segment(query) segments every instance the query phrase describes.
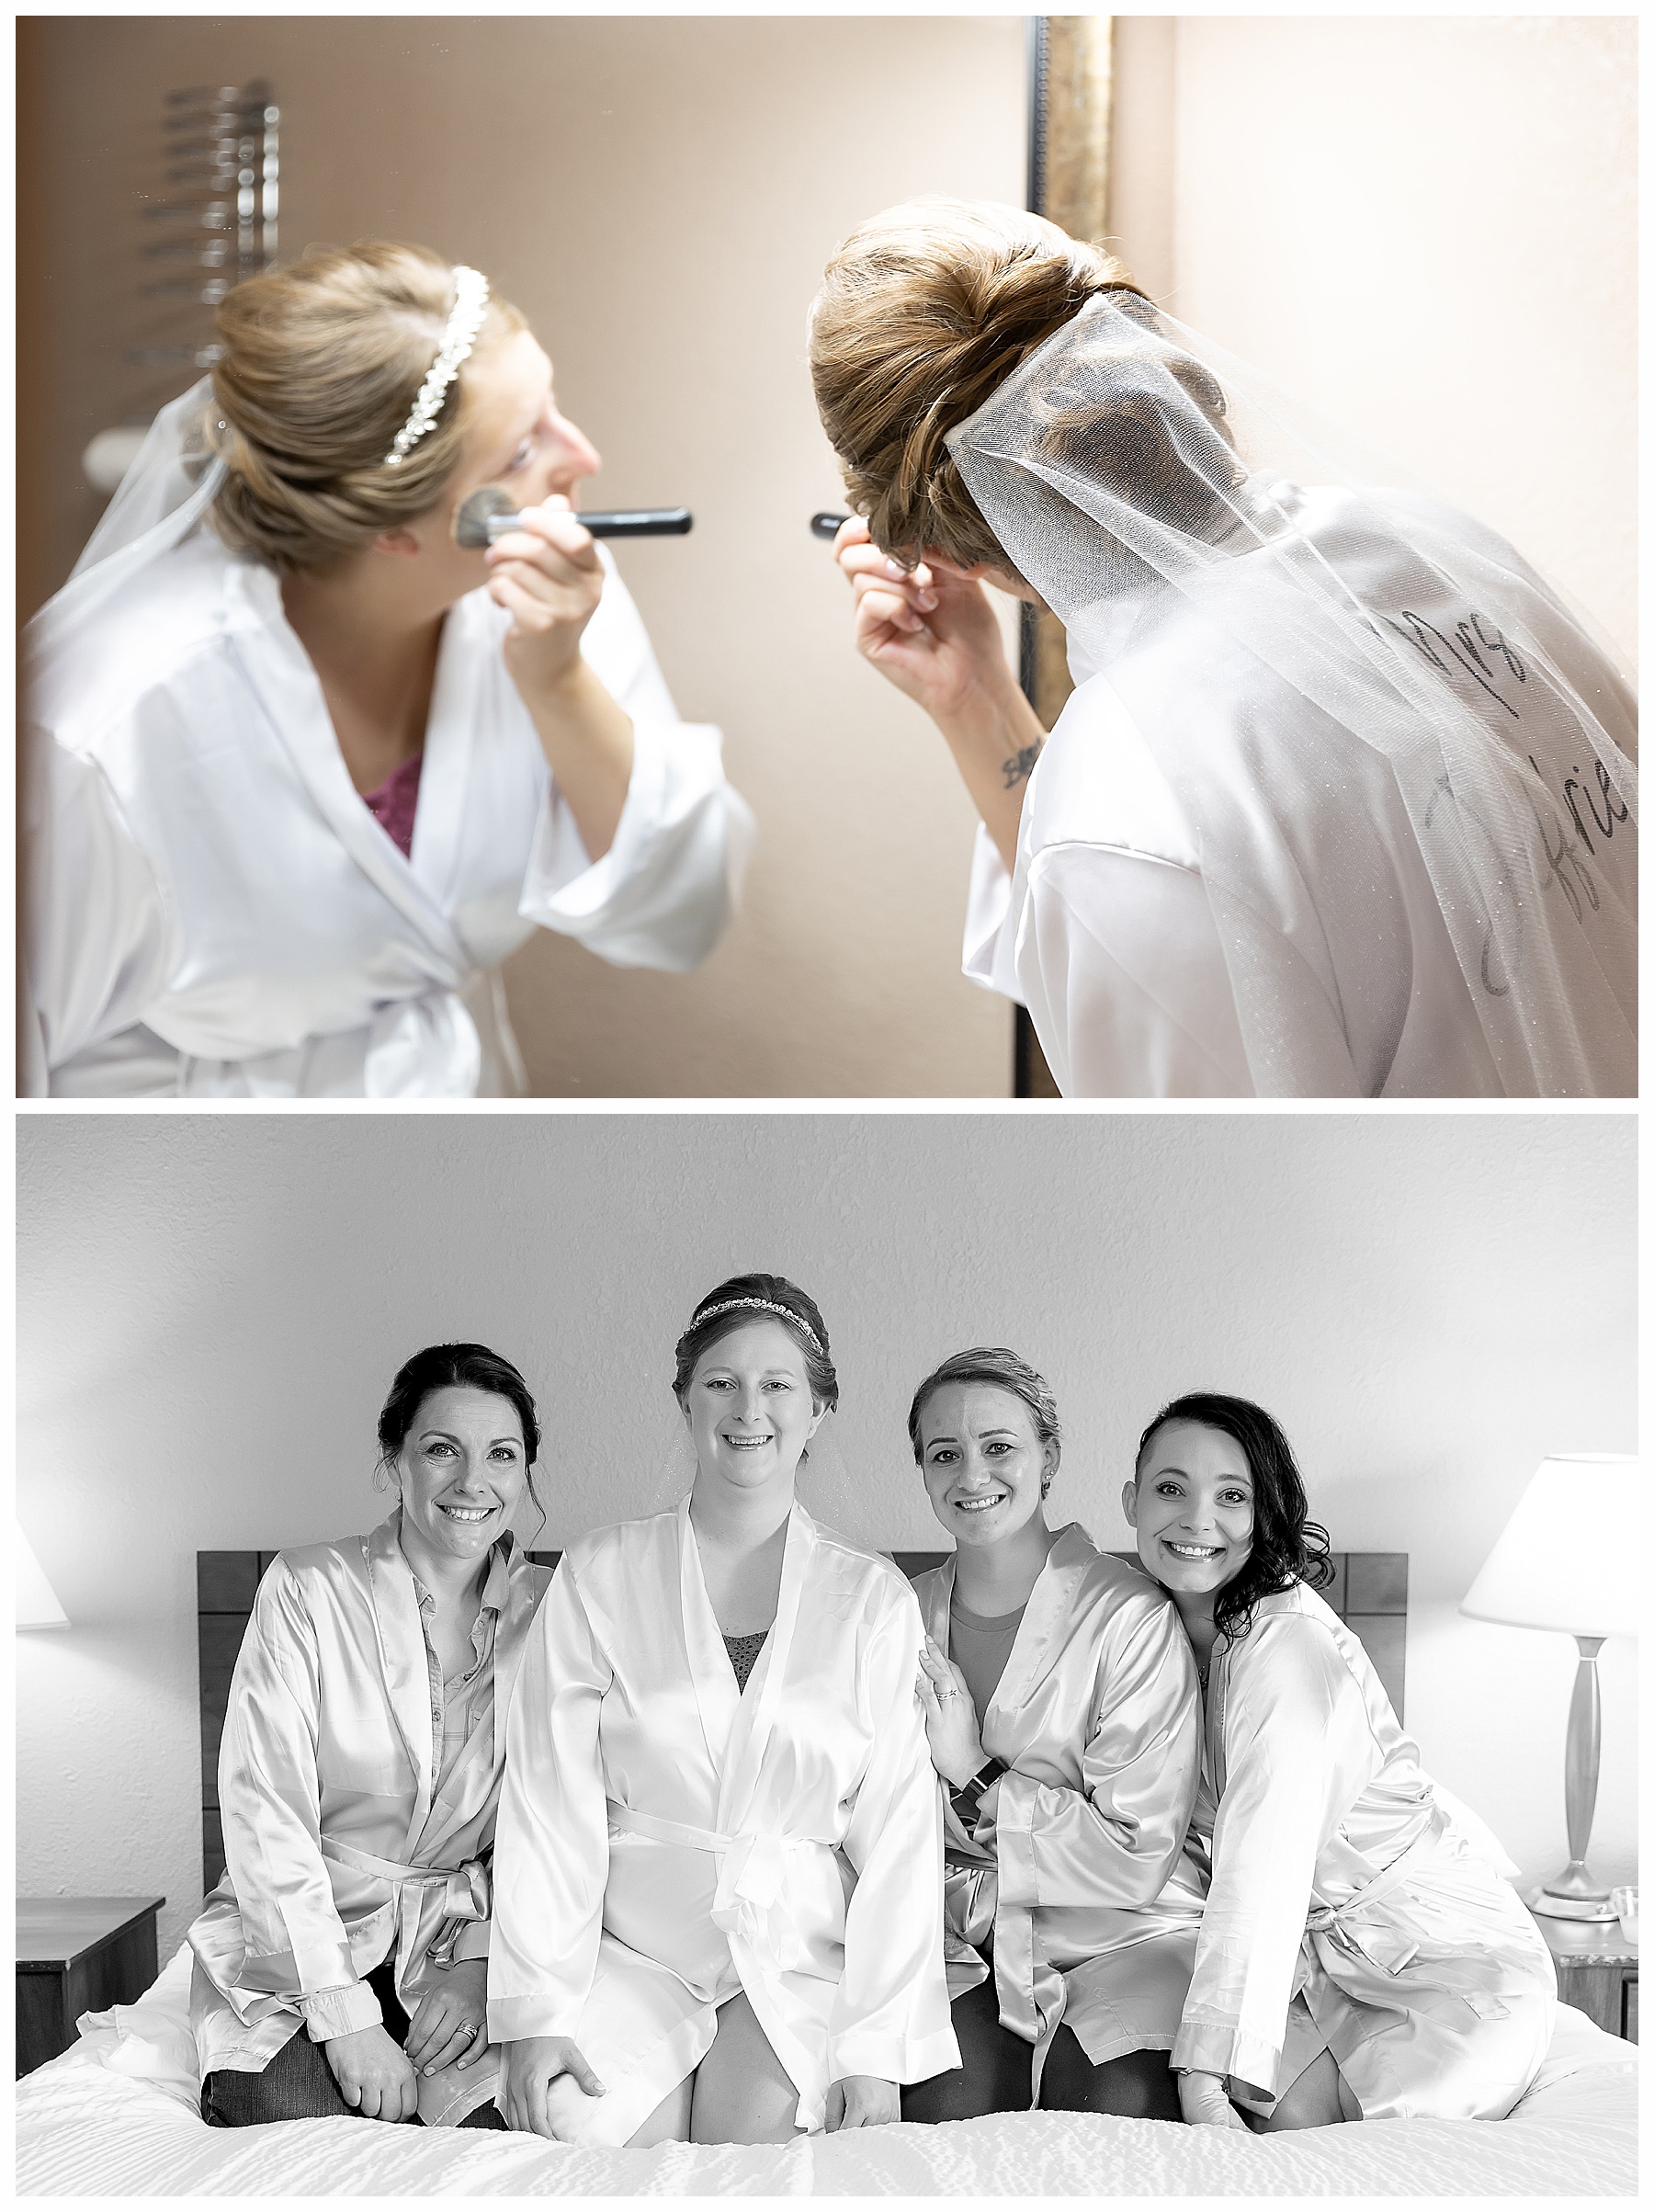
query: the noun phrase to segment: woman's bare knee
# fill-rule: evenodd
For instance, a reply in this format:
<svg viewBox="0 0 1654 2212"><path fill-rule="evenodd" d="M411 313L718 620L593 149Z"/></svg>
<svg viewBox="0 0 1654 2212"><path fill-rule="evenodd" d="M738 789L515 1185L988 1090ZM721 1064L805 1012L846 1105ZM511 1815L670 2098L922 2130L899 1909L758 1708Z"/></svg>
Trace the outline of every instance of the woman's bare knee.
<svg viewBox="0 0 1654 2212"><path fill-rule="evenodd" d="M1270 2115L1252 2123L1258 2132L1289 2131L1338 2124L1346 2118L1341 2093L1343 2085L1331 2050L1323 2050L1297 2078L1278 2100Z"/></svg>
<svg viewBox="0 0 1654 2212"><path fill-rule="evenodd" d="M665 2142L689 2140L695 2078L691 2073L671 2090L634 2133L627 2138L627 2148L651 2148Z"/></svg>
<svg viewBox="0 0 1654 2212"><path fill-rule="evenodd" d="M714 2041L696 2073L689 2137L697 2142L787 2143L799 2132L796 2123L798 2091L781 2065L744 1991L719 2007Z"/></svg>

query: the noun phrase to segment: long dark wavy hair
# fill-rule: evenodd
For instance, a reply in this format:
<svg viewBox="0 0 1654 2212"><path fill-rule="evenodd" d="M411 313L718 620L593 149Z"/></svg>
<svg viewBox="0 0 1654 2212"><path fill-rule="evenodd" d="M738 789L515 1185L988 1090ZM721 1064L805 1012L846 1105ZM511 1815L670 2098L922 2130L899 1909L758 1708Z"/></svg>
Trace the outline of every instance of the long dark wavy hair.
<svg viewBox="0 0 1654 2212"><path fill-rule="evenodd" d="M1249 1633L1257 1603L1265 1594L1281 1593L1300 1582L1320 1590L1334 1576L1326 1529L1308 1519L1305 1488L1287 1438L1274 1417L1250 1401L1219 1393L1194 1391L1163 1406L1141 1435L1136 1463L1139 1471L1150 1442L1161 1428L1173 1421L1192 1422L1220 1431L1236 1442L1245 1456L1253 1488L1252 1548L1239 1573L1218 1592L1213 1620L1219 1634L1233 1644Z"/></svg>

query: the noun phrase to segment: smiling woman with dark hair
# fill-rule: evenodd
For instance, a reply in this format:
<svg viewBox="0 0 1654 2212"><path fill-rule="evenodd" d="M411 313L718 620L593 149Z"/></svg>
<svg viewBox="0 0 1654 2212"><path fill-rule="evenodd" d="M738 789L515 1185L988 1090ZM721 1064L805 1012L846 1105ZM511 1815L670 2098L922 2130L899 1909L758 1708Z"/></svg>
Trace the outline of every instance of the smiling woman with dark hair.
<svg viewBox="0 0 1654 2212"><path fill-rule="evenodd" d="M1191 1829L1190 1848L1209 1868L1209 1886L1188 1996L1173 2053L1184 2117L1207 2125L1269 2130L1386 2117L1503 2118L1530 2086L1550 2044L1557 1985L1548 1953L1529 1913L1456 1820L1419 1761L1359 1640L1314 1592L1332 1572L1286 1435L1263 1409L1239 1398L1199 1392L1171 1402L1146 1428L1123 1503L1144 1566L1171 1594L1198 1662L1206 1708L1202 1786Z"/></svg>
<svg viewBox="0 0 1654 2212"><path fill-rule="evenodd" d="M540 1435L533 1398L517 1369L484 1345L427 1346L399 1370L379 1419L380 1466L397 1493L396 1510L369 1536L280 1553L262 1581L231 1688L218 1775L227 1871L188 1934L195 1959L192 2007L208 2123L228 2127L331 2116L493 2127L500 2054L488 2048L484 2014L491 1851L504 1749L497 1719L549 1575L517 1551L509 1524L532 1481Z"/></svg>
<svg viewBox="0 0 1654 2212"><path fill-rule="evenodd" d="M919 1683L932 1758L948 1791L946 1847L949 1986L963 2065L903 2094L904 2118L937 2122L1031 2107L1177 2120L1180 2106L1168 2065L1194 1961L1200 1889L1181 1854L1198 1777L1198 1695L1187 1647L1165 1596L1134 1567L1102 1555L1078 1523L1052 1530L1044 1511L1061 1456L1057 1408L1046 1381L1012 1351L992 1346L946 1359L915 1391L908 1430L935 1515L956 1543L954 1557L917 1583L928 1634Z"/></svg>

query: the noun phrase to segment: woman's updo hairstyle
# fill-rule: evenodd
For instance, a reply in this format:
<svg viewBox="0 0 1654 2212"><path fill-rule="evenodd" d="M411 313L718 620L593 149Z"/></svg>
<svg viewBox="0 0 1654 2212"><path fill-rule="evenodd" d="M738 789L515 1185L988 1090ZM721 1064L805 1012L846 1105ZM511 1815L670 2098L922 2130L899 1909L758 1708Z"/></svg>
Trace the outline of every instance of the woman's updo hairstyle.
<svg viewBox="0 0 1654 2212"><path fill-rule="evenodd" d="M430 1345L414 1354L398 1371L379 1417L380 1469L388 1473L400 1453L426 1398L436 1391L448 1387L467 1387L508 1400L516 1411L522 1428L527 1467L532 1469L538 1454L540 1432L534 1399L519 1371L507 1360L482 1344L463 1343Z"/></svg>
<svg viewBox="0 0 1654 2212"><path fill-rule="evenodd" d="M1299 1581L1318 1590L1334 1579L1327 1530L1308 1519L1307 1494L1289 1444L1277 1421L1253 1402L1219 1393L1195 1392L1178 1398L1161 1409L1142 1434L1135 1464L1140 1475L1144 1455L1159 1430L1171 1422L1190 1422L1220 1431L1237 1443L1245 1457L1253 1485L1253 1524L1251 1553L1240 1573L1218 1592L1214 1607L1215 1627L1232 1643L1249 1634L1257 1601L1263 1595L1284 1592Z"/></svg>
<svg viewBox="0 0 1654 2212"><path fill-rule="evenodd" d="M1036 215L994 204L927 197L889 209L858 228L834 253L811 311L809 351L816 400L826 433L843 465L849 503L867 520L873 541L890 557L915 566L922 548L934 547L962 568L982 562L1005 570L1006 557L971 497L944 442L1025 360L1102 290L1143 297L1122 263Z"/></svg>
<svg viewBox="0 0 1654 2212"><path fill-rule="evenodd" d="M815 1301L785 1277L755 1272L727 1279L701 1299L675 1348L674 1395L683 1405L697 1366L708 1351L731 1333L755 1322L775 1321L789 1330L803 1356L813 1401L818 1408L836 1409L840 1388L831 1357L827 1329Z"/></svg>
<svg viewBox="0 0 1654 2212"><path fill-rule="evenodd" d="M435 506L459 459L468 426L467 361L449 385L434 425L394 469L383 465L439 352L456 292L452 266L426 248L370 241L346 248L314 247L289 268L267 271L232 289L217 311L221 356L214 368L205 438L230 471L212 509L215 527L225 541L281 571L312 570L368 545L383 531L411 521ZM517 309L492 292L471 357L527 327Z"/></svg>
<svg viewBox="0 0 1654 2212"><path fill-rule="evenodd" d="M951 1383L981 1383L1003 1389L1019 1398L1029 1410L1040 1445L1053 1446L1057 1455L1050 1470L1054 1475L1060 1455L1060 1428L1054 1397L1046 1379L1014 1352L1003 1347L976 1347L948 1356L923 1380L914 1393L908 1417L908 1431L915 1462L923 1466L922 1418L926 1402L937 1389Z"/></svg>

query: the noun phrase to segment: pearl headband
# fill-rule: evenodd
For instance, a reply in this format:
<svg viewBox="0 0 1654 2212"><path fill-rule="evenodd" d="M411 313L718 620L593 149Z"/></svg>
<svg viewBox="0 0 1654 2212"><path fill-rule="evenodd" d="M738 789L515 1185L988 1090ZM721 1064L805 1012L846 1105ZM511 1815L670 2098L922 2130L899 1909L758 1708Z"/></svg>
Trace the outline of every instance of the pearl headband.
<svg viewBox="0 0 1654 2212"><path fill-rule="evenodd" d="M391 468L400 467L414 446L431 430L441 409L449 385L471 351L490 299L488 281L481 272L463 265L455 267L455 300L447 323L440 349L419 391L412 411L380 466Z"/></svg>
<svg viewBox="0 0 1654 2212"><path fill-rule="evenodd" d="M790 1322L803 1333L819 1356L825 1357L825 1353L814 1331L801 1316L780 1303L755 1297L749 1297L730 1300L697 1311L691 1320L691 1328L697 1327L703 1322L732 1310L752 1309L774 1313Z"/></svg>

